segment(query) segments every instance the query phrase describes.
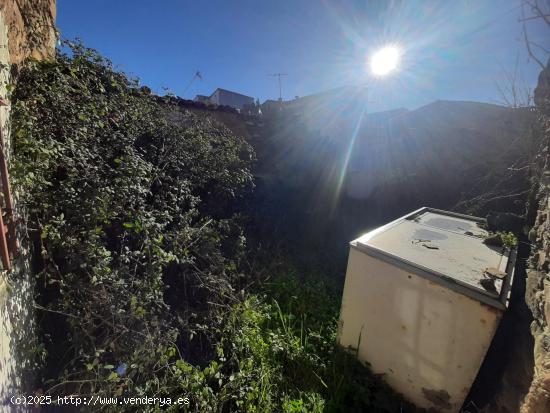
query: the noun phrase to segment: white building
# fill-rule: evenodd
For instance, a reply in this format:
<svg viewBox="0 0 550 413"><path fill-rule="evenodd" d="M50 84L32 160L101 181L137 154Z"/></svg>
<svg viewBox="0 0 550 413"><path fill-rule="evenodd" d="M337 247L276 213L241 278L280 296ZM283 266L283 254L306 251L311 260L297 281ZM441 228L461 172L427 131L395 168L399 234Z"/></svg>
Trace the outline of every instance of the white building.
<svg viewBox="0 0 550 413"><path fill-rule="evenodd" d="M245 95L220 88L218 88L209 96L197 95L194 100L200 102L207 103L211 103L217 105L223 105L232 107L236 109L242 110L246 105L254 105L254 98Z"/></svg>

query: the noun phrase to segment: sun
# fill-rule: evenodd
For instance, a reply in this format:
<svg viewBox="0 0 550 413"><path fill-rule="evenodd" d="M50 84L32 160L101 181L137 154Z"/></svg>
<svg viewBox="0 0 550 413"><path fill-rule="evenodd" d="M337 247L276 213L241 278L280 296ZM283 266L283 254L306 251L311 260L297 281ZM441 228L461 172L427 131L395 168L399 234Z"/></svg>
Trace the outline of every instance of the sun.
<svg viewBox="0 0 550 413"><path fill-rule="evenodd" d="M386 75L396 69L398 65L400 56L399 49L393 46L388 46L379 50L371 57L370 64L370 68L372 73L377 76L382 76Z"/></svg>

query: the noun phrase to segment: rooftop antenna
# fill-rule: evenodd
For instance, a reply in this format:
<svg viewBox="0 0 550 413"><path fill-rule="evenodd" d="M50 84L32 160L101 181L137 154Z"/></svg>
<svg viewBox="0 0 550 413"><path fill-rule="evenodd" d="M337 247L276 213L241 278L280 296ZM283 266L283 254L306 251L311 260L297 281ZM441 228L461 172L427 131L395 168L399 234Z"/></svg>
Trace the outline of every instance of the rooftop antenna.
<svg viewBox="0 0 550 413"><path fill-rule="evenodd" d="M203 80L202 74L201 74L199 70L197 70L190 81L187 85L183 92L183 96L185 96L185 95L188 90L197 79L202 80Z"/></svg>
<svg viewBox="0 0 550 413"><path fill-rule="evenodd" d="M282 90L281 77L288 76L288 74L284 73L276 73L272 74L267 75L269 76L278 77L279 93L279 101L282 102Z"/></svg>

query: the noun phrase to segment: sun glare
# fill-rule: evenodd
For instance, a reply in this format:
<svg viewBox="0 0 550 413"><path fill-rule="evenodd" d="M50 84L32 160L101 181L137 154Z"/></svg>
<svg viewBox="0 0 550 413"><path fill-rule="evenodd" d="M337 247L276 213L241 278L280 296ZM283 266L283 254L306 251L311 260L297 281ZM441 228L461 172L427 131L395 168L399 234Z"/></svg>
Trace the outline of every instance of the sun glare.
<svg viewBox="0 0 550 413"><path fill-rule="evenodd" d="M396 69L399 61L399 52L397 48L392 46L388 46L381 49L376 52L372 57L370 61L371 72L375 75L380 76L386 75Z"/></svg>

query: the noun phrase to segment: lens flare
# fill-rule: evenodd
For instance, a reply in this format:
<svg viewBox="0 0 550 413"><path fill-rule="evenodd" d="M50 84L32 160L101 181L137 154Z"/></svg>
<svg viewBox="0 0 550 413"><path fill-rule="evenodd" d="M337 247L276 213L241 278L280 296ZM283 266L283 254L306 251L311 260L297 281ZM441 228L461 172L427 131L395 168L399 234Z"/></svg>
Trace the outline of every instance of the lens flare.
<svg viewBox="0 0 550 413"><path fill-rule="evenodd" d="M371 71L374 75L378 76L382 76L386 75L396 69L399 61L399 50L395 47L389 46L381 49L374 54L371 59L370 63Z"/></svg>

